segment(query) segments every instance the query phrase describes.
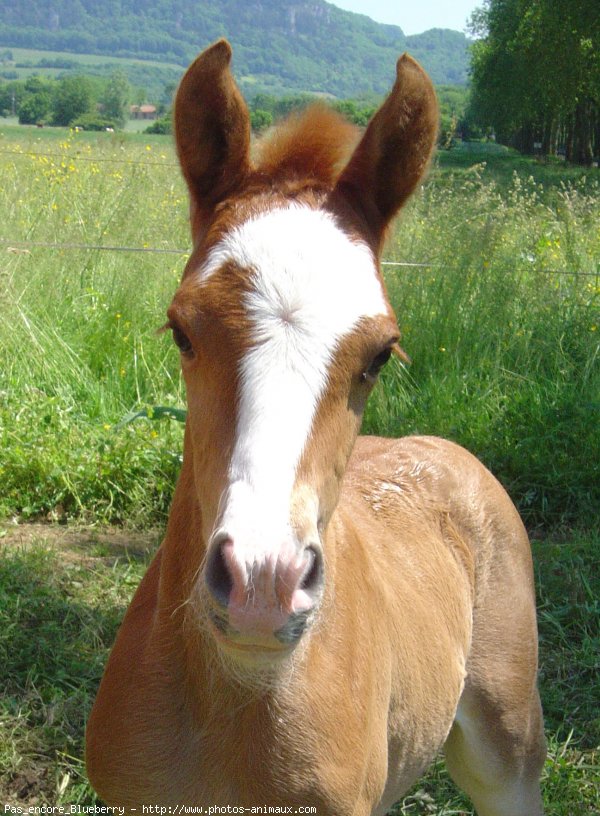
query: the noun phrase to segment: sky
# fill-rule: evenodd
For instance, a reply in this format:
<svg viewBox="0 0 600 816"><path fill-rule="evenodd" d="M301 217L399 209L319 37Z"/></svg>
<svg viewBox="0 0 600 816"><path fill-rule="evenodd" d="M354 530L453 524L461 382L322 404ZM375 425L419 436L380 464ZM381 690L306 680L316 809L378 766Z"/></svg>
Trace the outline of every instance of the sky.
<svg viewBox="0 0 600 816"><path fill-rule="evenodd" d="M328 0L340 8L367 15L378 22L397 25L408 35L420 33L432 28L448 28L463 32L466 27L466 22L474 8L482 5L482 0Z"/></svg>

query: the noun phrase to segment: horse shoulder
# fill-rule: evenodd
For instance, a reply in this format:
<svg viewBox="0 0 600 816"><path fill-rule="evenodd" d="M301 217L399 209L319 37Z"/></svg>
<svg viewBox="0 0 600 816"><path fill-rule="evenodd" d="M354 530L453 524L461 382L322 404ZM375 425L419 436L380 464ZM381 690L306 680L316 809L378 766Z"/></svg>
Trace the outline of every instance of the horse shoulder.
<svg viewBox="0 0 600 816"><path fill-rule="evenodd" d="M373 516L383 517L388 524L395 525L401 530L426 519L438 521L444 529L443 535L455 553L460 554L467 571L471 571L476 593L482 591L487 583L487 571L492 562L515 560L526 570L531 557L527 534L515 506L501 484L479 460L464 448L447 440L431 436L409 436L396 439L386 439L375 437L359 437L347 471L345 487L351 492L362 494Z"/></svg>

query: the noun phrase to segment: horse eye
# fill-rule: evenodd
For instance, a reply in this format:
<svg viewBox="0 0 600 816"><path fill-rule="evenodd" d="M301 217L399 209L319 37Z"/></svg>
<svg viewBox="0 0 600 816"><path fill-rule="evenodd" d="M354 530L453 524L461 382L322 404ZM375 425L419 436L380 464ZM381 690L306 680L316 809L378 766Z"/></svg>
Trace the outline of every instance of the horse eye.
<svg viewBox="0 0 600 816"><path fill-rule="evenodd" d="M374 382L377 378L381 370L390 359L392 352L391 348L387 347L374 358L368 368L361 376L362 382Z"/></svg>
<svg viewBox="0 0 600 816"><path fill-rule="evenodd" d="M189 339L186 334L177 327L172 327L172 333L173 339L182 354L190 354L192 351L192 345Z"/></svg>

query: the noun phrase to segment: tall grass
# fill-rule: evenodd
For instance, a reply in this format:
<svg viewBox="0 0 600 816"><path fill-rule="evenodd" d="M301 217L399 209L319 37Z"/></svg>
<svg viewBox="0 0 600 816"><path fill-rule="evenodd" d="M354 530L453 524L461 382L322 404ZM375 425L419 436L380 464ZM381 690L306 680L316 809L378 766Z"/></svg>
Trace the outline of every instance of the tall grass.
<svg viewBox="0 0 600 816"><path fill-rule="evenodd" d="M365 431L396 435L415 432L442 434L463 443L481 457L504 482L530 523L585 520L600 503L599 367L598 362L600 271L600 191L598 177L523 162L497 150L485 155L480 150L443 154L423 190L415 197L391 237L386 259L427 263L428 267L385 267L388 286L413 364L408 368L390 365L373 397L365 419ZM156 335L184 264L184 255L34 247L15 252L0 244L0 446L0 514L68 516L147 522L164 516L179 461L181 430L174 422L118 424L129 411L151 404L183 405L177 355L166 336ZM0 238L16 246L19 241L174 249L188 246L186 196L170 145L162 139L64 133L61 139L30 131L4 129L0 136L0 169Z"/></svg>
<svg viewBox="0 0 600 816"><path fill-rule="evenodd" d="M107 520L134 519L145 521L165 512L179 462L181 438L180 428L165 423L160 432L144 425L114 429L127 411L136 405L156 402L179 405L183 402L177 359L167 339L156 334L183 267L185 255L32 247L26 252L4 248L0 278L0 302L5 318L0 329L2 362L0 374L0 442L5 453L0 468L3 485L0 512L29 517L48 513L60 516L93 514ZM170 145L164 150L162 141L142 142L102 136L94 142L72 134L61 141L3 141L4 150L21 151L20 155L3 154L0 209L5 215L0 236L10 242L23 241L169 249L187 246L186 198Z"/></svg>
<svg viewBox="0 0 600 816"><path fill-rule="evenodd" d="M599 177L551 185L514 173L510 180L489 173L481 162L457 175L438 172L409 209L387 252L394 258L430 263L426 268L397 267L387 275L388 288L403 330L404 344L414 363L408 368L399 365L385 372L383 384L368 408L366 430L386 434L431 433L453 438L478 454L505 483L527 521L553 523L588 519L600 507L600 365L600 194Z"/></svg>

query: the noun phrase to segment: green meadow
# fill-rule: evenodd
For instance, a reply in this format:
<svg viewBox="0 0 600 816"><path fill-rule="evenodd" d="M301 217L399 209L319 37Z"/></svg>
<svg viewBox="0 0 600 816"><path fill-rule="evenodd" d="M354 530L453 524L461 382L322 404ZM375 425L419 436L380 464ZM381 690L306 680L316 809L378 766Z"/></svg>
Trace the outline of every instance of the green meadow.
<svg viewBox="0 0 600 816"><path fill-rule="evenodd" d="M0 61L3 53L9 52L12 57L10 61L0 62L0 78L24 80L36 74L56 79L66 75L84 75L107 78L116 71L124 73L132 85L140 91L144 91L148 99L159 99L162 95L166 84L177 84L183 72L183 67L174 63L154 61L130 57L114 57L110 55L69 53L54 51L11 47L7 48L0 47Z"/></svg>
<svg viewBox="0 0 600 816"><path fill-rule="evenodd" d="M88 134L0 126L0 690L0 800L22 805L93 803L82 765L82 729L117 626L160 536L181 459L182 425L167 417L123 422L131 414L160 405L180 409L185 403L177 353L168 335L158 333L185 263L189 246L186 196L169 139L138 134ZM596 814L600 809L600 555L600 365L600 172L526 159L496 145L462 145L438 155L428 179L395 225L384 253L384 274L411 363L390 362L370 400L364 432L391 435L430 433L452 438L478 455L506 486L531 531L536 565L541 643L540 679L550 747L544 782L547 815ZM471 814L470 808L451 785L440 761L396 809L395 814Z"/></svg>

